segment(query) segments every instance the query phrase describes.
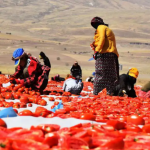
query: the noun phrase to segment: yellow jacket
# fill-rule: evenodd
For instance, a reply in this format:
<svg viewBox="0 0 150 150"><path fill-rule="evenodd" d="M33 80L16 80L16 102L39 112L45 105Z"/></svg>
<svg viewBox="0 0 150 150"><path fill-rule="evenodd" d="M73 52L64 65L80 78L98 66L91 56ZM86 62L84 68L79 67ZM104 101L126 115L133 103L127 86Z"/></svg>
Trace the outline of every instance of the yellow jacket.
<svg viewBox="0 0 150 150"><path fill-rule="evenodd" d="M111 53L111 52L116 54L119 58L119 55L116 47L116 43L115 36L112 30L106 26L104 25L99 25L96 31L94 38L95 42L94 41L95 51L96 51L100 53Z"/></svg>

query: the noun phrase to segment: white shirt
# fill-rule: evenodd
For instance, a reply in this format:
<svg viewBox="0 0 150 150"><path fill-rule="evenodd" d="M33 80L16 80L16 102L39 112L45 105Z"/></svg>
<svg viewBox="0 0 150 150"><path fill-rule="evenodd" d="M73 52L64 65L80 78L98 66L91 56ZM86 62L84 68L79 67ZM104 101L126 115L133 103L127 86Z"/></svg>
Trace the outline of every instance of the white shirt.
<svg viewBox="0 0 150 150"><path fill-rule="evenodd" d="M73 94L80 94L81 90L82 92L83 87L83 83L81 82L77 82L77 80L71 78L67 79L64 83L63 88L64 91L69 92Z"/></svg>

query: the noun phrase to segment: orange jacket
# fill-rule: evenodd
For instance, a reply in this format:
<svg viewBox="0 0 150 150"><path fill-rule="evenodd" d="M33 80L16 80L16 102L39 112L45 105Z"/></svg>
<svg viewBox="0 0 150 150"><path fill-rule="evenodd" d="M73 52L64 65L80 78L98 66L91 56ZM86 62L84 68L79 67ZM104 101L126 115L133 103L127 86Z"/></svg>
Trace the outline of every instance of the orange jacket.
<svg viewBox="0 0 150 150"><path fill-rule="evenodd" d="M96 31L94 38L95 42L93 43L95 48L95 51L101 53L115 53L119 58L119 55L116 47L116 43L115 36L112 30L106 26L104 25L99 25Z"/></svg>

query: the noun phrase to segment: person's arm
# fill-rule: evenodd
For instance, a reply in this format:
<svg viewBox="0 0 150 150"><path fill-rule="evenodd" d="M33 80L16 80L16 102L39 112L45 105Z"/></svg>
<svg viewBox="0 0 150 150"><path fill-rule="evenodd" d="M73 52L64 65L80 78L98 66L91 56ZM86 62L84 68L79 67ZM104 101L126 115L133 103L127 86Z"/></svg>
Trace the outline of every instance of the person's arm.
<svg viewBox="0 0 150 150"><path fill-rule="evenodd" d="M66 80L63 85L63 91L65 91L66 87Z"/></svg>
<svg viewBox="0 0 150 150"><path fill-rule="evenodd" d="M23 72L22 68L19 66L16 68L16 72L12 75L9 77L14 78L19 78L20 76Z"/></svg>
<svg viewBox="0 0 150 150"><path fill-rule="evenodd" d="M82 78L82 71L80 65L79 68L80 75Z"/></svg>
<svg viewBox="0 0 150 150"><path fill-rule="evenodd" d="M97 30L99 34L99 40L100 38L98 45L95 49L96 52L100 52L102 49L105 42L106 30L106 28L100 25Z"/></svg>
<svg viewBox="0 0 150 150"><path fill-rule="evenodd" d="M38 79L37 74L38 74L37 71L37 62L35 61L31 61L29 66L28 69L29 77L21 80L16 82L19 83L23 85L31 85L32 84ZM43 74L44 73L42 73L41 78Z"/></svg>
<svg viewBox="0 0 150 150"><path fill-rule="evenodd" d="M73 75L73 69L74 71L73 67L73 65L70 70L71 75Z"/></svg>

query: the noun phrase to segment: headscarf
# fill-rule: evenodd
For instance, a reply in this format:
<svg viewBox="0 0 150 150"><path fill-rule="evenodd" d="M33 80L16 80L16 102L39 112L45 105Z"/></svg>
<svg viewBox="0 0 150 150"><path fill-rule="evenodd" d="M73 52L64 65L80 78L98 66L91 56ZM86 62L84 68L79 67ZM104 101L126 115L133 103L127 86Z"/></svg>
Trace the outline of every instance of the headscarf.
<svg viewBox="0 0 150 150"><path fill-rule="evenodd" d="M98 17L94 17L91 21L91 24L96 30L99 25L104 25L108 26L108 24L105 24L102 18Z"/></svg>

